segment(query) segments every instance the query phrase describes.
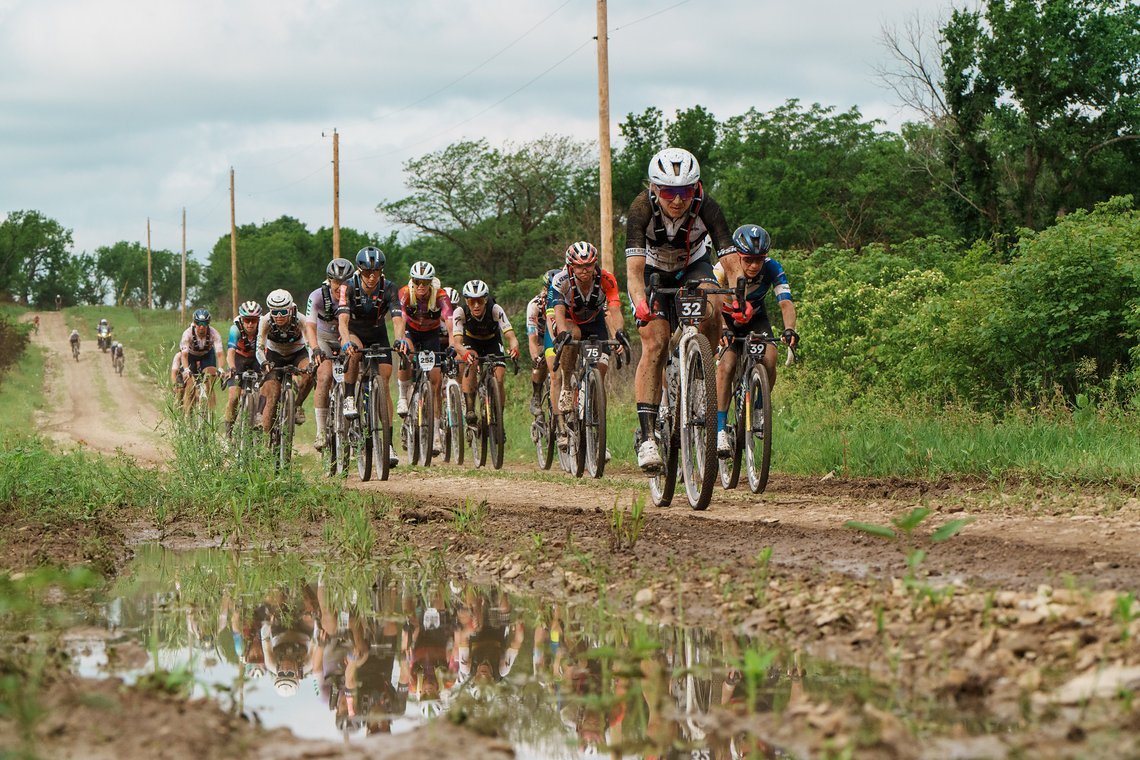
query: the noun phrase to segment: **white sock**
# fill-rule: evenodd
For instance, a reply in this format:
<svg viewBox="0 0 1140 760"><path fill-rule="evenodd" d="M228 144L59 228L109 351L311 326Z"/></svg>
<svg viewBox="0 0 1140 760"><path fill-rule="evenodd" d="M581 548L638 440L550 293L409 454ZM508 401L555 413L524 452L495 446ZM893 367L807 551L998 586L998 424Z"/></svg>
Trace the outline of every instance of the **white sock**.
<svg viewBox="0 0 1140 760"><path fill-rule="evenodd" d="M412 391L413 384L411 380L403 381L405 380L398 380L400 398L407 400L409 398Z"/></svg>
<svg viewBox="0 0 1140 760"><path fill-rule="evenodd" d="M314 413L315 411L316 429L316 435L319 439L324 437L328 414L328 409L315 408Z"/></svg>

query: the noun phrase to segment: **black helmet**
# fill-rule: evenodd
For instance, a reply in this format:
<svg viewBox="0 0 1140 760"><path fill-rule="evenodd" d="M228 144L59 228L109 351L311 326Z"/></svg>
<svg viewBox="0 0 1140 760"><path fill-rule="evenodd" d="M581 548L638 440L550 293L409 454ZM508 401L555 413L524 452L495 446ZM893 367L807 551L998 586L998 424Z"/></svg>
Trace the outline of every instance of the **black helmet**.
<svg viewBox="0 0 1140 760"><path fill-rule="evenodd" d="M757 225L745 225L736 229L732 236L733 241L738 251L741 255L752 257L762 257L767 255L771 245L771 239L769 233L763 228Z"/></svg>
<svg viewBox="0 0 1140 760"><path fill-rule="evenodd" d="M378 270L383 269L386 262L386 258L383 252L378 248L371 245L360 250L356 257L356 263L359 270Z"/></svg>
<svg viewBox="0 0 1140 760"><path fill-rule="evenodd" d="M211 318L210 312L205 308L198 308L193 312L192 319L195 325L209 325Z"/></svg>

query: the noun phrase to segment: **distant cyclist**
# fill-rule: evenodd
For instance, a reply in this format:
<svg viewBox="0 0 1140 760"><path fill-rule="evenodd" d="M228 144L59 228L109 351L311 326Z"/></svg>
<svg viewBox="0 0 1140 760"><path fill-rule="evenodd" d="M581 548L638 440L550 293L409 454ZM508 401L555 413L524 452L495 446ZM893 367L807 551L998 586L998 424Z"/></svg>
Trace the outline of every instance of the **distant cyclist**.
<svg viewBox="0 0 1140 760"><path fill-rule="evenodd" d="M345 395L343 413L346 418L356 418L358 414L354 396L360 371L361 349L373 345L390 346L385 318L391 317L395 339L392 345L396 350L407 351L408 345L404 335L405 326L396 283L384 277L385 256L379 248L368 246L359 251L356 258L357 273L343 290L337 311L339 336L342 350L348 354L345 376ZM380 374L386 384L390 381L392 369L391 356L378 359ZM389 448L389 460L393 466L399 462L394 447ZM395 440L393 430L389 430L390 440Z"/></svg>
<svg viewBox="0 0 1140 760"><path fill-rule="evenodd" d="M219 358L222 354L222 339L217 330L210 325L211 315L207 308L197 308L192 315L192 323L184 332L180 341L180 369L185 377L200 374L205 375L210 379L218 377ZM184 391L183 396L184 409L188 414L195 395ZM208 388L210 405L213 406L213 390L211 384Z"/></svg>
<svg viewBox="0 0 1140 760"><path fill-rule="evenodd" d="M267 372L262 384L261 394L263 401L261 416L261 428L268 434L272 428L281 388L282 375L280 369L289 365L300 370L306 370L310 363L303 326L306 318L299 313L291 294L283 289L276 289L267 296L265 313L260 320L258 335L258 352L262 354ZM306 419L302 406L312 386L312 375L306 374L298 376L296 384L297 390L294 419L295 425L302 425Z"/></svg>
<svg viewBox="0 0 1140 760"><path fill-rule="evenodd" d="M316 431L314 446L319 452L325 447L325 434L329 411L328 407L329 393L332 383L333 361L328 362L340 353L340 344L336 312L342 292L355 272L355 266L346 258L335 258L326 266L326 279L320 286L311 292L308 298L305 324L306 338L311 358L316 368L316 386L314 404Z"/></svg>
<svg viewBox="0 0 1140 760"><path fill-rule="evenodd" d="M79 351L78 350L80 342L80 335L77 329L73 329L69 336L69 342L72 348L73 352Z"/></svg>
<svg viewBox="0 0 1140 760"><path fill-rule="evenodd" d="M231 436L240 394L241 375L247 371L261 372L261 365L257 355L257 339L262 309L258 302L250 300L242 303L239 307L239 313L230 326L226 351L227 363L230 368L229 375L225 383L228 395L224 417L225 435Z"/></svg>
<svg viewBox="0 0 1140 760"><path fill-rule="evenodd" d="M637 459L642 470L651 474L660 470L662 462L654 435L660 398L661 382L672 328L676 325L675 302L673 298L661 298L650 304L647 292L653 275L659 275L662 286L677 287L690 282L701 283L703 289L716 287L713 265L716 256L724 256L729 281L734 283L739 273L730 231L721 208L702 188L698 161L690 152L677 148L668 148L653 156L648 168L649 187L634 199L628 211L626 260L628 293L638 325L643 351L635 375L635 394L639 424ZM710 307L699 328L714 346L720 338L720 320L715 316L721 302L718 297L710 297Z"/></svg>
<svg viewBox="0 0 1140 760"><path fill-rule="evenodd" d="M543 275L540 290L527 304L526 313L526 329L528 340L528 348L532 363L531 379L532 385L532 396L530 404L530 413L537 416L540 412L539 408L542 384L548 373L548 363L547 352L552 353L549 362L553 361L552 355L553 347L549 320L547 314L547 299L549 286L553 276L562 270L556 268L549 270ZM556 401L554 394L550 397Z"/></svg>
<svg viewBox="0 0 1140 760"><path fill-rule="evenodd" d="M771 335L772 329L764 304L765 297L770 289L774 292L785 328L782 335L782 341L793 348L799 340L795 330L796 312L786 274L777 261L767 257L771 243L769 233L758 225L743 225L734 232L733 237L746 285L746 297L744 303L726 302L723 307L725 330L735 338L761 332ZM717 370L717 454L725 458L731 454L732 447L725 429L728 407L734 390L731 385L738 354L736 342L729 341L718 363ZM767 345L761 361L768 374L770 385L774 387L776 376L776 346ZM728 287L727 276L719 275L724 278L723 286Z"/></svg>
<svg viewBox="0 0 1140 760"><path fill-rule="evenodd" d="M519 345L512 326L503 308L494 301L486 283L480 280L470 280L463 286L464 305L455 312L452 345L461 361L467 363L462 372L461 384L466 400L466 420L468 424L475 424L475 399L477 375L473 364L478 357L503 353L503 340L507 341L509 346L507 353L516 359L519 354ZM495 376L502 393L506 367L500 365L495 368Z"/></svg>
<svg viewBox="0 0 1140 760"><path fill-rule="evenodd" d="M37 313L33 319L33 327L34 331L38 334L39 329L40 325L40 317Z"/></svg>
<svg viewBox="0 0 1140 760"><path fill-rule="evenodd" d="M407 329L405 335L410 351L440 351L444 348L440 341L440 326L452 320L452 305L435 274L434 267L427 261L417 261L411 266L409 283L399 290L399 299ZM408 414L410 397L412 392L412 369L408 367L398 370L399 395L396 412L401 416ZM438 420L441 409L441 372L438 366L431 370L429 377L433 394L434 412ZM433 451L438 454L442 449L441 430L437 425L433 437Z"/></svg>

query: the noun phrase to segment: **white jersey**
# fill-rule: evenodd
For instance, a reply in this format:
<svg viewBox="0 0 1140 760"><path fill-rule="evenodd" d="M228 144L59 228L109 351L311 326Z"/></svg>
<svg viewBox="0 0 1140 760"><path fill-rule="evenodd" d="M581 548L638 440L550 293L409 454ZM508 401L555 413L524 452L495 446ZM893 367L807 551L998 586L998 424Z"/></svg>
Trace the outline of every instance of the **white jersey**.
<svg viewBox="0 0 1140 760"><path fill-rule="evenodd" d="M210 325L205 337L199 337L196 333L194 324L184 331L180 341L181 350L195 356L204 356L213 350L217 356L223 356L222 339L219 332Z"/></svg>

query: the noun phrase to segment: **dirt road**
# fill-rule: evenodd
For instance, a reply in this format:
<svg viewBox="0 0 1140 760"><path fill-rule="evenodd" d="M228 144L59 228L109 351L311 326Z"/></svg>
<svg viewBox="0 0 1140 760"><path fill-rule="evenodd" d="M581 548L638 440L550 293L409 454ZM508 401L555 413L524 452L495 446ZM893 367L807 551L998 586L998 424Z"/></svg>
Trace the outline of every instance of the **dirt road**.
<svg viewBox="0 0 1140 760"><path fill-rule="evenodd" d="M73 360L68 339L70 331L59 312L49 312L41 314L41 329L32 341L46 349L45 369L48 407L37 422L37 428L58 442L77 444L99 452L112 453L118 450L141 461L157 464L167 460L167 449L158 431L160 416L153 400L156 395L153 388L147 388L128 354L124 375L120 377L112 369L109 353L102 353L93 340L82 340L79 361Z"/></svg>

